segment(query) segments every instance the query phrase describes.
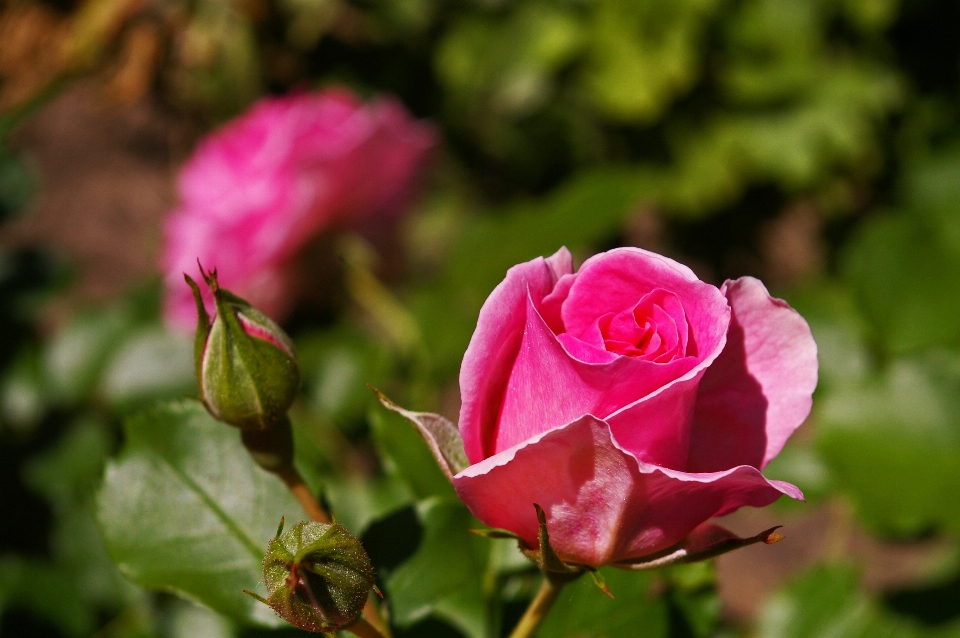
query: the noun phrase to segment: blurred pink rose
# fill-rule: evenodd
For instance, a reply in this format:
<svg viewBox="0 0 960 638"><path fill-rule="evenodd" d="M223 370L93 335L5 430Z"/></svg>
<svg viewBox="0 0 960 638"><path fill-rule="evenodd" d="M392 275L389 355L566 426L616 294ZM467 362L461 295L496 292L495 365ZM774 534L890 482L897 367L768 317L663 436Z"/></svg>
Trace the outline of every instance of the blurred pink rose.
<svg viewBox="0 0 960 638"><path fill-rule="evenodd" d="M801 490L787 483L766 479L760 472L808 415L817 378L816 346L804 319L783 301L770 297L761 281L748 277L726 282L721 289L700 281L690 269L670 259L635 248L621 248L589 258L575 274L567 250L513 267L484 304L460 372L462 403L459 426L469 466L451 477L458 495L483 523L516 533L529 547L537 547L538 523L532 503L540 504L545 512L552 546L564 561L596 566L634 561L687 541L695 544L723 533L705 521L745 506L767 506L783 494L802 500Z"/></svg>
<svg viewBox="0 0 960 638"><path fill-rule="evenodd" d="M198 258L203 267L217 270L221 284L274 317L282 316L290 304L288 268L295 253L320 230L375 214L396 214L410 201L420 172L437 140L433 126L413 119L397 100L382 97L364 105L346 89L334 89L261 100L247 112L206 137L182 169L178 181L180 204L165 220L162 266L167 290L164 311L169 323L186 327L196 324L196 310L189 288L183 283L183 272L198 278Z"/></svg>

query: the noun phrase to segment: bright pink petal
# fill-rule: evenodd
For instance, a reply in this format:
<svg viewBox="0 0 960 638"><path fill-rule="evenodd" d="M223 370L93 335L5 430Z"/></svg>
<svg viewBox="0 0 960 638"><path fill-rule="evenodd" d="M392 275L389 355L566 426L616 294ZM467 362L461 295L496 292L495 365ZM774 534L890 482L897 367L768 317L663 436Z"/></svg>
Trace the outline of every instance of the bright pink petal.
<svg viewBox="0 0 960 638"><path fill-rule="evenodd" d="M465 353L460 373L461 405L459 425L467 456L471 463L477 463L488 455L500 410L503 394L522 340L526 321L528 301L531 297L538 301L551 292L559 279L572 271L572 258L566 248L562 248L550 258L538 258L513 267L508 271L505 279L495 288L481 309L476 330Z"/></svg>
<svg viewBox="0 0 960 638"><path fill-rule="evenodd" d="M618 444L641 461L667 468L686 469L690 443L690 434L697 394L697 387L703 375L703 365L698 367L648 396L619 410L605 419L609 425Z"/></svg>
<svg viewBox="0 0 960 638"><path fill-rule="evenodd" d="M592 414L602 418L636 402L683 377L691 371L709 364L722 345L704 362L689 356L663 365L633 357L618 357L608 362L593 362L580 360L571 355L538 314L532 293L523 312L516 312L511 316L525 319L518 337L520 343L512 349L512 369L506 369L501 392L494 396L503 400L497 407L500 416L488 425L484 435L483 458L515 446L527 439L570 422L586 414ZM663 461L671 462L677 452L658 449L649 451L654 460L661 461L657 454L664 450L668 456ZM670 424L671 428L689 428L690 419L682 423Z"/></svg>
<svg viewBox="0 0 960 638"><path fill-rule="evenodd" d="M634 307L646 295L657 288L673 292L680 301L689 324L691 341L687 348L687 355L706 356L721 342L726 332L729 319L729 309L725 299L715 287L698 280L690 269L668 258L636 248L619 248L592 257L582 265L562 306L563 323L567 331L575 335L581 335L601 316L610 312L620 312Z"/></svg>
<svg viewBox="0 0 960 638"><path fill-rule="evenodd" d="M538 524L533 504L537 503L545 510L552 546L565 561L593 565L601 565L643 556L672 546L708 519L747 505L766 506L783 494L802 499L799 490L787 484L766 480L756 468L742 467L719 473L698 475L677 472L642 463L616 445L606 423L586 415L569 424L559 427L467 468L453 478L455 490L476 517L489 526L513 531L532 547L537 547Z"/></svg>
<svg viewBox="0 0 960 638"><path fill-rule="evenodd" d="M733 310L726 347L705 375L701 383L695 411L688 470L698 472L716 471L740 465L750 465L761 469L779 453L788 438L809 414L817 381L817 349L806 321L783 301L771 297L761 282L753 278L745 277L725 283L723 290Z"/></svg>

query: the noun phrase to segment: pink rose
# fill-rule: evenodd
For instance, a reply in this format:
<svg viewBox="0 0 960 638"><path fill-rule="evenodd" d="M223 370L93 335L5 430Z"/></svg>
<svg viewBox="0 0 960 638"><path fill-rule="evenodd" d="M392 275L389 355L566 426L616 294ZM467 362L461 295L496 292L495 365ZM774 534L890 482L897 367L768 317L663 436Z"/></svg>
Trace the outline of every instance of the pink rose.
<svg viewBox="0 0 960 638"><path fill-rule="evenodd" d="M162 265L166 283L165 316L175 325L190 326L195 322L195 307L189 288L183 284L183 272L198 277L197 259L208 269L216 269L222 284L275 318L288 310L291 257L320 230L376 214L395 214L406 206L414 190L418 175L437 139L433 127L413 119L398 101L384 97L365 104L345 89L328 89L321 92L262 99L247 112L206 137L182 169L178 181L180 204L165 220Z"/></svg>
<svg viewBox="0 0 960 638"><path fill-rule="evenodd" d="M635 248L620 248L589 258L575 274L568 250L512 267L484 304L459 374L462 398L459 428L466 459L449 442L453 426L434 415L403 412L420 427L459 495L477 518L492 527L511 531L532 549L538 547L538 522L533 503L543 508L553 550L566 562L588 565L654 563L666 552L674 556L713 555L738 543L776 540L769 531L751 539L738 539L706 521L745 506L767 506L783 494L802 500L799 488L764 477L760 472L809 413L817 377L816 347L805 320L784 302L770 297L761 281L748 277L726 282L720 289L698 280L690 269L665 257Z"/></svg>

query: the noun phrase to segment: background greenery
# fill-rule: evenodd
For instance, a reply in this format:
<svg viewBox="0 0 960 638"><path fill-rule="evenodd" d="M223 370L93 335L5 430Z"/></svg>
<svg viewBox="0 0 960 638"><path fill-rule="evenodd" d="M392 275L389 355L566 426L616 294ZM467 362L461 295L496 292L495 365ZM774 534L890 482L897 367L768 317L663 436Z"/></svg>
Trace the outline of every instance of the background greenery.
<svg viewBox="0 0 960 638"><path fill-rule="evenodd" d="M292 635L237 592L260 579L248 545L268 536L291 502L244 460L231 430L215 428L190 402L150 406L193 393L189 341L163 329L150 250L138 268L101 273L57 239L28 231L44 202L82 200L50 198L98 150L81 144L73 162L42 162L44 133L69 160L68 129L55 128L46 114L81 91L93 91L106 119L140 108L162 129L159 145L138 141L137 157L158 169L169 191L173 171L198 136L264 94L341 82L368 96L387 91L439 126L444 142L417 204L399 224L323 236L301 260L308 289L287 325L296 342L306 378L294 414L300 467L342 521L365 540L399 635L483 637L512 626L535 587L535 576L509 544L468 535L473 522L408 426L376 406L368 382L407 406L457 415L457 370L481 303L509 266L567 245L578 259L618 245L640 245L687 262L707 282L754 274L805 314L820 346L820 379L813 415L766 473L802 487L808 504L782 503L742 523L745 533L785 521L788 538L774 548L751 548L711 564L644 575L605 570L612 602L585 579L574 585L541 631L542 636L834 638L960 636L960 275L960 4L946 0L150 0L7 0L0 5L0 490L0 635L14 637L254 637ZM202 473L204 453L231 459L232 497ZM123 164L100 190L133 193L134 213L143 193ZM192 557L213 548L222 567L213 585ZM183 593L226 615L129 583L113 563L140 585ZM123 252L124 239L107 233L102 252ZM139 228L156 242L156 214ZM91 277L118 284L91 288ZM100 219L93 205L76 213Z"/></svg>

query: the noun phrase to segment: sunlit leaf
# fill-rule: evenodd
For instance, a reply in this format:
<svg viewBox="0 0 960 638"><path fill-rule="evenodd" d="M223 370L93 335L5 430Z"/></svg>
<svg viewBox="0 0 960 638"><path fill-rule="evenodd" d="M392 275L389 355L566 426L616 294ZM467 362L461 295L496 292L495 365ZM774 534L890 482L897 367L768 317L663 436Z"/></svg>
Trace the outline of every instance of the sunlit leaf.
<svg viewBox="0 0 960 638"><path fill-rule="evenodd" d="M125 576L144 587L175 592L242 622L273 626L282 624L271 610L243 594L243 588L263 592L261 564L268 540L274 537L281 516L292 522L306 518L280 480L257 467L241 445L238 430L213 420L198 402L186 401L166 404L128 419L125 423L126 443L118 458L108 464L104 484L98 496L98 519L111 556Z"/></svg>

